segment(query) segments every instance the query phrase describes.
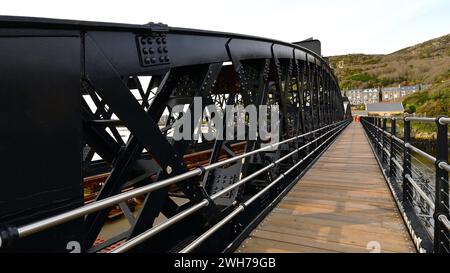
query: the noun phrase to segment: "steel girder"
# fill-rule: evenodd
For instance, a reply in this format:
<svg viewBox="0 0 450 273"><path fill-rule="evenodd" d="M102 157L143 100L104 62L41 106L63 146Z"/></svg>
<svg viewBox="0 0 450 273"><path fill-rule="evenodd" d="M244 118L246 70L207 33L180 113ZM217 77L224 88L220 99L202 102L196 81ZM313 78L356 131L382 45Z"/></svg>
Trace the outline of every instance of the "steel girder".
<svg viewBox="0 0 450 273"><path fill-rule="evenodd" d="M162 24L131 25L15 17L0 17L0 41L2 109L1 128L9 128L1 145L3 182L0 197L0 222L15 225L23 224L83 205L83 178L108 173L95 199L101 199L185 172L206 156L205 163L213 163L260 147L260 141L174 141L169 134L177 117L164 118L176 104L184 104L191 110L194 97L201 97L203 105L214 104L221 109L225 103L235 105L279 105L281 122L280 131L281 140L342 120L350 113L344 113L341 93L335 76L325 60L310 50L288 43L257 37L226 33L168 27ZM130 227L99 246L95 242L106 222L110 208L20 241L13 251L66 251L67 241L79 241L83 252L97 251L108 245L134 236L153 226L157 217L170 217L220 189L218 183L230 184L298 147L306 141L281 146L277 151L262 153L228 167L205 173L202 177L188 180L143 196L138 213L133 214L125 202L119 207L127 217ZM138 251L164 252L179 249L203 230L215 223L238 202L246 199L292 164L288 162L254 179L231 194L148 240ZM266 207L312 162L311 158L250 210L224 228L213 244L209 241L200 249L222 251L233 241L235 245ZM293 161L309 153L306 148Z"/></svg>

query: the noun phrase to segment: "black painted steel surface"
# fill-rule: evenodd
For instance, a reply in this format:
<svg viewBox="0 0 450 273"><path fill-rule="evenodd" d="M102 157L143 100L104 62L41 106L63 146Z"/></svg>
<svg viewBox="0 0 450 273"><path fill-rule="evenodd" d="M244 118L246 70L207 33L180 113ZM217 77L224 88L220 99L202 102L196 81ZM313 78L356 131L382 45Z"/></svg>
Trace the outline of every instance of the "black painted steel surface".
<svg viewBox="0 0 450 273"><path fill-rule="evenodd" d="M244 35L169 27L162 24L132 25L16 17L0 17L0 91L3 97L0 101L1 155L0 223L17 227L83 205L83 178L107 172L108 176L96 198L101 199L120 193L125 188L138 187L186 172L190 168L185 156L210 149L208 163L236 156L234 147L243 141L175 141L169 134L175 119L165 117L177 103L192 106L194 96L201 97L203 105L214 104L221 109L225 104L278 106L280 110L280 141L351 117L350 106L345 113L337 80L328 64L322 57L303 47L279 41ZM243 177L292 151L314 137L310 137L289 145L282 145L277 151L263 153L227 167L178 183L175 189L167 187L145 195L138 215L130 218L131 228L108 241L104 246L139 234L151 227L160 214L170 217L217 191L217 183L231 184L239 177ZM165 252L181 249L203 231L218 221L239 202L246 200L309 151L303 151L290 161L259 176L229 196L186 218L149 240L135 251ZM81 252L93 251L94 243L107 219L108 209L13 242L5 251L69 251L68 242L80 242ZM218 234L198 248L202 251L223 251L232 241L236 244L253 220L312 162L310 158L258 201L247 211L222 228ZM260 141L244 140L244 152L260 148ZM174 192L186 201L184 205L174 202ZM131 137L124 137L122 128L126 128Z"/></svg>

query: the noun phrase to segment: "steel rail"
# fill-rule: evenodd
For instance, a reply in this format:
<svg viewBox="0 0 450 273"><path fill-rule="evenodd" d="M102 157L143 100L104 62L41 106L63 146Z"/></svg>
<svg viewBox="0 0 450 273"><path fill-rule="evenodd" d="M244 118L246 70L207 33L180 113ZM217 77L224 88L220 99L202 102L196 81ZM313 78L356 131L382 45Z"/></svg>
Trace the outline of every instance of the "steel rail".
<svg viewBox="0 0 450 273"><path fill-rule="evenodd" d="M450 118L446 117L440 117L438 121L441 125L450 124Z"/></svg>
<svg viewBox="0 0 450 273"><path fill-rule="evenodd" d="M420 187L416 182L411 176L410 174L406 174L405 176L411 184L419 194L428 204L432 210L435 210L435 205L434 203L426 194Z"/></svg>
<svg viewBox="0 0 450 273"><path fill-rule="evenodd" d="M436 162L436 158L423 151L409 143L405 143L405 147L421 155L430 161L434 163Z"/></svg>
<svg viewBox="0 0 450 273"><path fill-rule="evenodd" d="M394 158L392 158L393 163L395 164L400 171L403 171L403 166Z"/></svg>
<svg viewBox="0 0 450 273"><path fill-rule="evenodd" d="M448 163L444 162L439 162L438 167L442 169L448 171L446 172L450 172L450 165Z"/></svg>
<svg viewBox="0 0 450 273"><path fill-rule="evenodd" d="M195 169L161 181L122 193L100 200L91 203L75 209L29 224L24 225L17 228L18 237L21 238L34 234L38 232L86 215L112 206L131 198L145 194L193 177L201 175L206 171L212 170L227 164L232 163L257 153L270 150L276 148L280 145L306 136L332 126L338 126L338 125L348 121L349 120L343 120L314 130L291 138L277 143L272 144L250 152L222 161L211 164L204 167L200 167Z"/></svg>
<svg viewBox="0 0 450 273"><path fill-rule="evenodd" d="M403 117L391 117L390 119L398 121L410 121L419 122L423 122L427 123L436 122L437 118L431 117L419 117L409 116L405 116Z"/></svg>
<svg viewBox="0 0 450 273"><path fill-rule="evenodd" d="M431 123L436 122L436 118L424 117L404 117L405 121L413 121L420 122Z"/></svg>
<svg viewBox="0 0 450 273"><path fill-rule="evenodd" d="M199 210L209 204L209 199L204 199L199 203L170 218L170 219L134 237L127 241L123 244L116 248L110 251L109 253L122 253L127 251L147 240L161 231L167 228L177 222ZM252 178L257 176L267 170L271 168L289 157L284 157L268 165L262 169L256 172L251 175L244 178L222 190L210 196L210 200L214 200L222 195L239 186L247 182ZM317 138L300 147L293 151L297 152L307 147L321 138ZM297 166L316 151L324 143L322 143L297 164L294 166ZM343 129L348 124L343 124L338 127L334 128L325 134L327 134L335 130ZM325 143L329 139L339 132L339 130L324 142ZM292 151L291 155L295 154Z"/></svg>
<svg viewBox="0 0 450 273"><path fill-rule="evenodd" d="M418 148L414 146L410 143L405 143L405 147L421 155L433 163L436 162L436 158L423 151ZM374 125L369 122L363 121L373 126L378 130L385 132L385 131ZM392 136L394 139L402 143L404 143L404 141L398 138L399 137ZM385 133L390 136L392 135L389 133ZM436 120L435 118L434 120Z"/></svg>
<svg viewBox="0 0 450 273"><path fill-rule="evenodd" d="M376 144L382 147L383 146L381 142L376 139L376 137L372 132L368 131L372 136L374 139L373 140L375 143ZM375 128L377 128L376 126Z"/></svg>
<svg viewBox="0 0 450 273"><path fill-rule="evenodd" d="M446 117L440 117L436 118L430 117L405 117L404 120L408 121L412 121L430 123L437 122L442 125L449 124L450 124L450 118ZM397 119L399 119L398 117Z"/></svg>
<svg viewBox="0 0 450 273"><path fill-rule="evenodd" d="M256 194L244 203L239 205L236 209L212 227L183 249L178 253L186 253L190 252L203 242L215 232L224 225L230 220L238 214L243 211L253 202L258 199L258 198L286 176L300 164L310 156L316 152L322 146L335 135L341 131L339 130L322 143L301 160L298 162L285 172L283 173L263 189Z"/></svg>
<svg viewBox="0 0 450 273"><path fill-rule="evenodd" d="M378 127L371 123L364 120L363 122L368 124L381 131L388 136L393 138L395 140L403 144L404 142L403 140L396 136L391 134L390 132L386 131L379 127Z"/></svg>
<svg viewBox="0 0 450 273"><path fill-rule="evenodd" d="M253 173L251 178L255 177L260 174L264 171L271 168L280 163L294 154L309 146L313 143L317 142L318 140L322 138L326 135L346 125L344 124L339 127L334 128L317 138L298 148L283 157L268 165L262 169L254 173ZM250 176L247 176L247 177L220 191L211 196L212 200L235 188L243 184L249 180L250 179L246 179Z"/></svg>

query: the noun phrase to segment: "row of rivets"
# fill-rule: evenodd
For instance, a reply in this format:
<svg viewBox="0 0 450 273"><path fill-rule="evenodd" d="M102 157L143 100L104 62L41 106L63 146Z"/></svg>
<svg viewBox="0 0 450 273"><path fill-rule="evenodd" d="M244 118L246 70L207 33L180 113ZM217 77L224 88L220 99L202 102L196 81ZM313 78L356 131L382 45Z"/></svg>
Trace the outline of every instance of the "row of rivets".
<svg viewBox="0 0 450 273"><path fill-rule="evenodd" d="M170 62L170 57L166 54L168 53L168 49L166 45L167 43L166 37L156 37L147 36L143 37L138 38L140 50L141 50L142 61L144 65L151 65L162 64Z"/></svg>

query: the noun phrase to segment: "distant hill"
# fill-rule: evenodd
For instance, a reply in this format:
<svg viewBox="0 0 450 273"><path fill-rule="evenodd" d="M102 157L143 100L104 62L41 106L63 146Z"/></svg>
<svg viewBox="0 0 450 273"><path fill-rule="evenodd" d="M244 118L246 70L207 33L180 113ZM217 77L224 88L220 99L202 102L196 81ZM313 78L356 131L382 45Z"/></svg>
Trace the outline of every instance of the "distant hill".
<svg viewBox="0 0 450 273"><path fill-rule="evenodd" d="M436 117L439 115L445 115L450 116L450 80L435 84L429 89L424 91L414 93L408 96L403 99L403 104L405 109L409 109L413 107L415 113L421 115L421 116Z"/></svg>
<svg viewBox="0 0 450 273"><path fill-rule="evenodd" d="M401 85L412 85L422 83L436 84L450 80L450 34L434 39L385 55L377 55L353 54L329 57L331 64L334 69L340 83L341 89L366 88L394 86Z"/></svg>
<svg viewBox="0 0 450 273"><path fill-rule="evenodd" d="M424 91L417 92L403 98L404 109L422 116L435 117L442 114L450 116L450 34L434 39L385 55L350 54L346 55L329 57L331 65L335 70L337 76L342 90L360 88L386 87L390 86L424 84L432 84L432 87ZM431 125L416 125L416 130L434 132L435 128Z"/></svg>

